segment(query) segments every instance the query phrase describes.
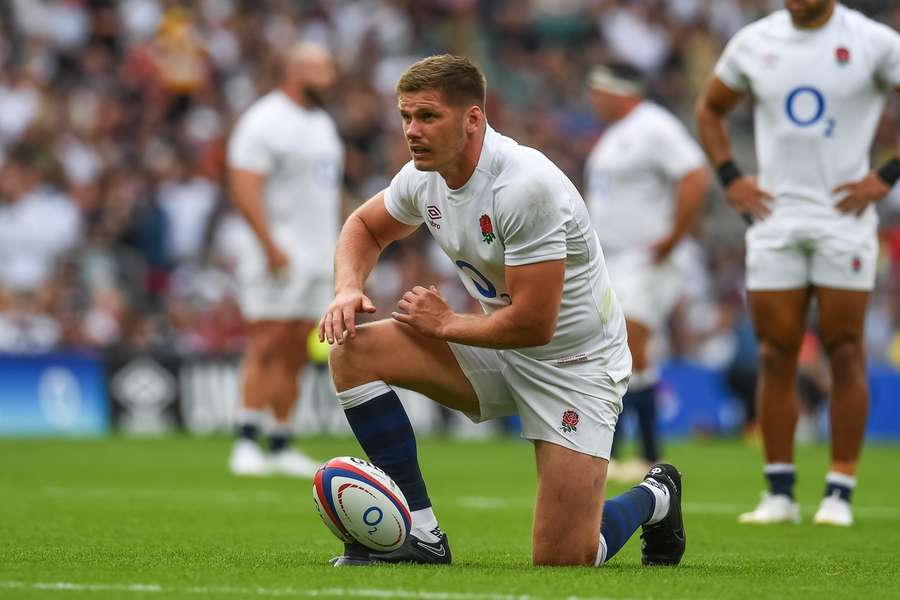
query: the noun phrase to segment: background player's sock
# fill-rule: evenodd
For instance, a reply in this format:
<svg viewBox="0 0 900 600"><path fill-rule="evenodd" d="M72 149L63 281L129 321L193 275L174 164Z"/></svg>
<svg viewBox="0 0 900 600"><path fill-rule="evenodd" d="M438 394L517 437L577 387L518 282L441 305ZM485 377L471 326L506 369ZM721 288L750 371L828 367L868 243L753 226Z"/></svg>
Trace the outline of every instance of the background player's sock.
<svg viewBox="0 0 900 600"><path fill-rule="evenodd" d="M656 522L663 518L668 510L668 491L646 482L642 482L628 491L605 502L602 516L600 548L595 565L599 566L614 556L641 525L651 521Z"/></svg>
<svg viewBox="0 0 900 600"><path fill-rule="evenodd" d="M431 504L417 459L417 452L415 436L404 407L396 393L382 381L374 381L337 393L349 423L358 441L372 463L386 472L400 487L412 511L429 508Z"/></svg>
<svg viewBox="0 0 900 600"><path fill-rule="evenodd" d="M256 442L260 429L265 417L265 410L253 409L242 407L239 412L237 419L237 437Z"/></svg>
<svg viewBox="0 0 900 600"><path fill-rule="evenodd" d="M632 391L630 389L623 398L623 402L629 402L637 415L639 433L641 438L644 460L652 464L659 461L659 451L657 439L656 422L655 387L651 386Z"/></svg>
<svg viewBox="0 0 900 600"><path fill-rule="evenodd" d="M850 501L852 492L856 485L856 478L851 476L833 471L827 473L824 497L836 495L841 499L849 503Z"/></svg>
<svg viewBox="0 0 900 600"><path fill-rule="evenodd" d="M291 438L291 429L289 423L276 423L270 431L268 436L269 450L273 455L283 451L289 447Z"/></svg>
<svg viewBox="0 0 900 600"><path fill-rule="evenodd" d="M794 465L790 463L770 463L765 465L764 470L764 474L769 486L769 493L772 495L785 495L793 499L794 495L793 491L796 478L796 470Z"/></svg>

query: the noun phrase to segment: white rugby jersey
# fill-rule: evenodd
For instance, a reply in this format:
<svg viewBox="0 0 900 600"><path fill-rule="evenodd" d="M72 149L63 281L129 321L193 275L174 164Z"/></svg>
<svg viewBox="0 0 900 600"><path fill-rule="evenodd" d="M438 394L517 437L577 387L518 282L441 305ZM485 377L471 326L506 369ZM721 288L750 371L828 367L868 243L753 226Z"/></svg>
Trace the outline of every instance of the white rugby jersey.
<svg viewBox="0 0 900 600"><path fill-rule="evenodd" d="M344 151L334 122L324 110L302 108L277 89L257 100L240 118L229 141L228 152L228 166L266 174L264 197L267 222L277 242L311 269L330 273L333 265L333 255L340 227L342 182Z"/></svg>
<svg viewBox="0 0 900 600"><path fill-rule="evenodd" d="M670 112L651 102L645 100L623 118L609 126L593 148L586 162L587 201L593 225L607 254L624 250L648 247L671 233L677 187L679 180L693 170L704 167L705 157L699 146L686 129Z"/></svg>
<svg viewBox="0 0 900 600"><path fill-rule="evenodd" d="M715 69L716 76L729 88L750 93L754 101L755 138L761 188L775 195L774 215L834 214L833 206L840 198L831 192L837 185L861 179L868 173L870 148L888 90L900 85L900 35L889 27L871 20L860 13L838 4L829 22L820 28L809 30L795 28L786 10L778 11L743 28L729 42ZM877 218L871 205L864 218L873 222Z"/></svg>
<svg viewBox="0 0 900 600"><path fill-rule="evenodd" d="M385 193L385 206L394 219L410 225L426 224L437 243L456 265L458 274L469 293L480 302L486 314L511 303L505 280L505 267L565 258L565 276L557 328L551 341L546 346L518 349L514 351L535 359L564 363L597 359L616 381L630 373L631 358L627 348L623 314L610 284L599 242L591 226L585 205L576 188L558 168L542 154L488 128L477 167L467 183L458 189L451 190L438 172L417 171L412 162L407 163L394 178Z"/></svg>

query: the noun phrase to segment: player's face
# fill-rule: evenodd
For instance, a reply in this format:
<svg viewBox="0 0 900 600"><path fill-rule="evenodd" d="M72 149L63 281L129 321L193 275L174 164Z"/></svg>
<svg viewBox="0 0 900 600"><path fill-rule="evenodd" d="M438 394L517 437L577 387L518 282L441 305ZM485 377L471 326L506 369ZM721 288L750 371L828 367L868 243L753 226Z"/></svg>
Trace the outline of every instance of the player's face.
<svg viewBox="0 0 900 600"><path fill-rule="evenodd" d="M785 8L789 12L794 23L802 25L806 23L815 22L823 16L833 5L836 0L785 0Z"/></svg>
<svg viewBox="0 0 900 600"><path fill-rule="evenodd" d="M420 171L439 171L444 167L457 161L463 153L467 139L464 123L464 110L447 104L440 92L433 90L423 90L415 92L405 92L398 95L399 110L403 123L404 134L415 166Z"/></svg>
<svg viewBox="0 0 900 600"><path fill-rule="evenodd" d="M590 99L599 117L605 122L610 122L616 120L617 116L617 101L618 97L614 95L598 89L592 89L588 91Z"/></svg>
<svg viewBox="0 0 900 600"><path fill-rule="evenodd" d="M303 69L299 79L301 92L308 102L314 106L323 106L328 92L335 84L337 76L335 68L331 60L325 56L312 58L302 65Z"/></svg>

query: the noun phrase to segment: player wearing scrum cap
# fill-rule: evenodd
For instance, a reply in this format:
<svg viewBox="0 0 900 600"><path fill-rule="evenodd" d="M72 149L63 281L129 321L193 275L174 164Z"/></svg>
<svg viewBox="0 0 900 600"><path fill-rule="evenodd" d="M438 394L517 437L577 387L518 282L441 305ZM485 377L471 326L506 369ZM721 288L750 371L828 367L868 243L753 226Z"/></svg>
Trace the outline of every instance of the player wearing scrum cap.
<svg viewBox="0 0 900 600"><path fill-rule="evenodd" d="M615 480L640 479L646 470L660 459L654 390L658 379L658 369L652 358L651 340L660 332L680 296L687 257L682 241L693 229L709 183L703 152L684 127L671 113L645 97L645 85L640 73L627 65L615 64L592 69L587 81L590 98L599 117L607 126L588 157L586 165L586 198L592 222L602 244L611 282L624 311L634 369L623 402L624 410L636 413L642 448L642 461L610 462L609 478ZM622 438L622 422L620 418L613 446L613 455Z"/></svg>

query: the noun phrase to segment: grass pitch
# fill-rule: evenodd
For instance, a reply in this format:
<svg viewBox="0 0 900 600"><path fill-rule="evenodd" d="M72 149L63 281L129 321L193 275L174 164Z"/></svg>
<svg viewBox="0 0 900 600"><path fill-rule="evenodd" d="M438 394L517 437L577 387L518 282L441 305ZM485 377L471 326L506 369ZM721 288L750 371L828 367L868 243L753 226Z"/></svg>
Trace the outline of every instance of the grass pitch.
<svg viewBox="0 0 900 600"><path fill-rule="evenodd" d="M738 526L735 514L754 506L762 486L759 451L740 443L704 441L668 445L666 454L684 473L687 552L680 568L642 568L637 534L603 569L530 567L530 530L535 477L531 445L513 440L479 442L420 441L421 460L438 517L450 537L455 563L449 568L390 565L361 569L332 569L326 562L340 547L313 510L310 482L279 478L252 480L232 478L224 468L231 440L176 438L156 439L50 440L1 440L0 451L0 597L19 598L299 598L362 597L437 600L522 600L526 598L821 598L900 598L897 558L900 545L900 481L897 477L900 447L870 446L865 451L855 501L857 524L849 529L813 527L810 518L821 495L828 451L820 445L798 449L798 497L804 508L804 523L796 526ZM315 439L300 444L314 456L362 455L354 439ZM608 491L612 496L624 488L613 485Z"/></svg>

